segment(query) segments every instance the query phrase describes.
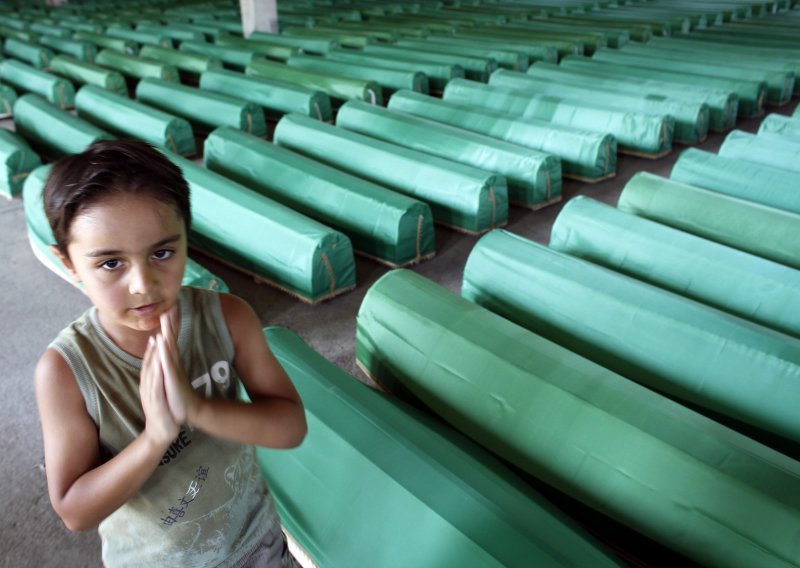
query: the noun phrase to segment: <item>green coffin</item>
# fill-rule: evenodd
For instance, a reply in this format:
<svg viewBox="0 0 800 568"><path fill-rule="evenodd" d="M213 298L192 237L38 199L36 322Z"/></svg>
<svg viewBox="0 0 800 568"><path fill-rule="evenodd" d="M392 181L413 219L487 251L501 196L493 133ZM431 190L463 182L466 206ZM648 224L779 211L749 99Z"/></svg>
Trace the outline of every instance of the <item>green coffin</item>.
<svg viewBox="0 0 800 568"><path fill-rule="evenodd" d="M775 114L770 114L762 121L758 131L759 135L765 134L783 137L794 142L800 142L800 115L797 117L791 117ZM800 109L800 104L797 108Z"/></svg>
<svg viewBox="0 0 800 568"><path fill-rule="evenodd" d="M175 83L179 83L179 75L177 69L172 65L166 64L153 60L143 59L136 56L127 55L111 49L103 49L97 55L95 59L96 64L118 71L125 76L135 80L147 78L154 78Z"/></svg>
<svg viewBox="0 0 800 568"><path fill-rule="evenodd" d="M73 107L75 94L73 86L70 82L17 61L5 59L0 61L0 79L20 91L27 92L39 95L60 108L65 109Z"/></svg>
<svg viewBox="0 0 800 568"><path fill-rule="evenodd" d="M527 53L519 49L511 50L504 50L489 46L483 47L478 41L436 36L418 40L401 39L393 44L399 47L406 47L434 53L442 53L452 55L464 55L482 58L490 58L496 61L498 65L508 69L517 70L525 70L530 64L530 59Z"/></svg>
<svg viewBox="0 0 800 568"><path fill-rule="evenodd" d="M47 68L54 55L53 51L41 45L13 38L7 38L3 44L3 53L8 56L33 66L38 69L43 69Z"/></svg>
<svg viewBox="0 0 800 568"><path fill-rule="evenodd" d="M50 71L69 80L78 85L94 85L114 93L127 97L128 91L124 77L119 73L94 64L82 62L72 57L64 55L55 56L51 63Z"/></svg>
<svg viewBox="0 0 800 568"><path fill-rule="evenodd" d="M499 70L491 75L489 85L519 90L528 93L563 97L575 102L588 101L591 105L619 109L629 109L650 114L673 117L675 121L674 140L689 144L700 142L707 137L709 122L709 110L706 104L693 104L657 95L633 95L596 87L573 85L548 80L544 81L526 74L504 70Z"/></svg>
<svg viewBox="0 0 800 568"><path fill-rule="evenodd" d="M298 115L286 115L277 125L273 137L275 143L316 160L425 202L430 206L435 222L464 232L479 233L506 224L508 215L508 198L505 178L472 167L378 140Z"/></svg>
<svg viewBox="0 0 800 568"><path fill-rule="evenodd" d="M446 102L486 108L511 115L541 120L578 129L613 135L617 139L619 150L651 157L660 157L671 152L674 120L667 117L600 107L570 101L556 97L531 95L521 91L500 88L466 80L457 79L450 82L444 92L442 99Z"/></svg>
<svg viewBox="0 0 800 568"><path fill-rule="evenodd" d="M22 137L6 129L0 129L0 195L11 198L21 195L24 181L32 171L42 164L38 155L33 151Z"/></svg>
<svg viewBox="0 0 800 568"><path fill-rule="evenodd" d="M391 266L413 264L433 256L435 251L432 215L429 207L424 203L348 174L239 131L226 127L215 130L205 141L204 158L207 167L342 232L350 238L356 251Z"/></svg>
<svg viewBox="0 0 800 568"><path fill-rule="evenodd" d="M181 168L190 186L192 197L192 225L189 242L220 260L252 275L257 279L310 303L325 300L352 289L355 285L355 269L352 248L347 237L237 183L173 154L167 156Z"/></svg>
<svg viewBox="0 0 800 568"><path fill-rule="evenodd" d="M283 64L259 60L255 60L247 66L246 71L248 75L293 83L308 88L324 92L337 101L342 102L349 100L364 100L374 105L384 104L381 86L373 81L355 79L290 67Z"/></svg>
<svg viewBox="0 0 800 568"><path fill-rule="evenodd" d="M297 37L287 36L269 33L258 32L254 32L249 35L247 39L251 41L265 42L295 48L304 53L325 54L335 47L338 47L338 42L324 39Z"/></svg>
<svg viewBox="0 0 800 568"><path fill-rule="evenodd" d="M150 45L145 45L140 52L140 57L152 59L174 66L187 77L195 79L205 71L215 69L222 69L223 66L221 61L211 57L178 50Z"/></svg>
<svg viewBox="0 0 800 568"><path fill-rule="evenodd" d="M287 373L302 397L309 429L302 446L291 450L257 449L259 460L286 529L318 566L422 567L427 566L489 567L572 566L604 567L617 565L592 540L489 453L470 440L418 410L365 385L333 365L286 328L267 328L263 332L273 353ZM391 504L391 512L384 507L377 504Z"/></svg>
<svg viewBox="0 0 800 568"><path fill-rule="evenodd" d="M97 53L97 49L95 45L85 42L78 41L50 36L42 36L39 41L41 45L45 46L57 52L71 56L83 62L92 62ZM48 66L52 71L52 59Z"/></svg>
<svg viewBox="0 0 800 568"><path fill-rule="evenodd" d="M735 158L729 158L695 149L689 149L684 151L674 165L670 178L676 181L714 191L749 201L800 214L800 173Z"/></svg>
<svg viewBox="0 0 800 568"><path fill-rule="evenodd" d="M54 254L50 248L55 242L50 226L45 214L42 199L42 195L45 183L50 172L51 165L45 165L34 170L25 182L23 192L23 199L26 224L30 243L36 257L49 269L73 285L77 285ZM193 260L187 257L186 265L182 284L197 287L225 292L229 290L225 282Z"/></svg>
<svg viewBox="0 0 800 568"><path fill-rule="evenodd" d="M125 27L109 26L105 31L106 36L123 39L143 45L153 45L163 47L172 47L172 41L165 35L158 33L147 32L139 30L133 30Z"/></svg>
<svg viewBox="0 0 800 568"><path fill-rule="evenodd" d="M360 365L380 383L391 388L399 387L419 398L446 421L498 455L559 490L704 565L737 568L796 566L800 553L800 463L778 453L524 329L405 269L386 274L368 290L357 317L356 357Z"/></svg>
<svg viewBox="0 0 800 568"><path fill-rule="evenodd" d="M509 202L525 207L538 209L557 202L561 200L561 162L554 156L475 133L355 101L351 101L340 108L337 115L336 124L346 129L412 149L461 163L503 176L507 179Z"/></svg>
<svg viewBox="0 0 800 568"><path fill-rule="evenodd" d="M52 25L39 22L33 22L30 26L30 31L40 34L40 39L45 37L56 38L69 38L73 33L68 29L66 29L58 25Z"/></svg>
<svg viewBox="0 0 800 568"><path fill-rule="evenodd" d="M477 107L441 101L440 99L402 90L391 97L387 108L410 114L499 139L554 155L561 160L563 176L593 182L612 177L616 172L617 143L612 135L582 130L534 119L525 119L511 116L498 111L491 111Z"/></svg>
<svg viewBox="0 0 800 568"><path fill-rule="evenodd" d="M771 166L793 172L800 173L800 141L788 140L784 137L767 134L757 136L747 132L736 130L730 133L720 147L718 152L720 156Z"/></svg>
<svg viewBox="0 0 800 568"><path fill-rule="evenodd" d="M17 94L14 89L7 85L0 83L0 118L6 118L12 115L13 106L17 99Z"/></svg>
<svg viewBox="0 0 800 568"><path fill-rule="evenodd" d="M488 57L475 57L450 54L434 51L433 52L410 48L379 45L368 45L363 48L365 53L374 55L399 57L426 62L456 65L464 69L466 77L478 81L486 82L491 74L498 69L497 61Z"/></svg>
<svg viewBox="0 0 800 568"><path fill-rule="evenodd" d="M170 38L173 42L180 43L184 41L197 41L201 42L205 41L205 36L201 32L180 29L167 25L160 25L138 24L135 29L139 31L157 34L163 37Z"/></svg>
<svg viewBox="0 0 800 568"><path fill-rule="evenodd" d="M121 95L109 92L96 86L88 85L80 89L76 98L76 107L78 115L108 131L124 137L132 137L149 143L155 146L186 156L194 155L196 151L194 135L190 124L185 120L150 107Z"/></svg>
<svg viewBox="0 0 800 568"><path fill-rule="evenodd" d="M429 92L429 86L427 78L423 73L385 68L374 66L367 66L335 61L316 56L294 55L286 62L289 66L323 73L375 82L379 84L384 92L392 92L403 89L408 89L425 93Z"/></svg>
<svg viewBox="0 0 800 568"><path fill-rule="evenodd" d="M230 126L258 136L266 136L266 124L263 110L257 105L239 98L155 79L148 78L140 80L136 88L136 98L143 103L173 115L181 116L201 131L210 131L219 126Z"/></svg>
<svg viewBox="0 0 800 568"><path fill-rule="evenodd" d="M135 55L138 51L139 47L138 43L126 39L116 38L90 32L83 31L79 31L73 34L73 39L90 43L102 48L114 50L124 54Z"/></svg>
<svg viewBox="0 0 800 568"><path fill-rule="evenodd" d="M223 62L226 66L243 70L250 62L259 57L255 52L237 48L220 46L213 44L191 41L183 41L180 46L180 50L190 53L195 53L216 58Z"/></svg>
<svg viewBox="0 0 800 568"><path fill-rule="evenodd" d="M299 52L296 47L261 41L250 40L225 34L219 34L215 39L215 44L226 47L232 47L242 49L246 49L268 58L280 61L285 61L290 57Z"/></svg>
<svg viewBox="0 0 800 568"><path fill-rule="evenodd" d="M518 66L519 71L527 68L532 61L541 61L556 62L558 58L558 52L555 46L542 44L534 44L522 45L518 43L505 43L501 40L489 40L484 38L478 39L459 37L437 32L427 37L426 41L439 45L466 47L465 53L469 53L471 49L475 49L483 54L495 58L501 66L505 58L505 53L519 53L524 55L528 60L527 64ZM519 63L525 63L524 59Z"/></svg>
<svg viewBox="0 0 800 568"><path fill-rule="evenodd" d="M795 442L800 442L800 416L796 404L800 397L800 339L785 335L656 287L504 231L494 231L475 244L464 269L462 296L608 369L648 387L701 408Z"/></svg>
<svg viewBox="0 0 800 568"><path fill-rule="evenodd" d="M795 268L800 268L800 215L754 203L707 190L672 181L645 172L641 172L633 176L621 193L618 205L620 209L676 228Z"/></svg>
<svg viewBox="0 0 800 568"><path fill-rule="evenodd" d="M24 137L29 143L46 156L53 159L69 154L80 153L93 143L100 140L114 139L114 136L35 95L29 94L19 98L14 105L14 120L16 132Z"/></svg>
<svg viewBox="0 0 800 568"><path fill-rule="evenodd" d="M553 225L549 245L553 249L580 258L773 329L800 338L800 271L778 263L633 215L583 196L579 196L570 200L562 209Z"/></svg>

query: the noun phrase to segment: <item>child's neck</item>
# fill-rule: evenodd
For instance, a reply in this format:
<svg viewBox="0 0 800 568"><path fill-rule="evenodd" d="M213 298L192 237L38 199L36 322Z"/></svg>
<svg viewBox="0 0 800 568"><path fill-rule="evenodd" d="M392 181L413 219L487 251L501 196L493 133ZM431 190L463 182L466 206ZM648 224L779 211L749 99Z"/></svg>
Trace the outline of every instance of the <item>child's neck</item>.
<svg viewBox="0 0 800 568"><path fill-rule="evenodd" d="M125 352L137 358L142 359L144 355L149 337L156 335L161 329L157 327L151 330L138 330L127 328L119 328L113 325L109 325L105 322L102 313L98 312L98 321L103 330L109 338L114 344Z"/></svg>

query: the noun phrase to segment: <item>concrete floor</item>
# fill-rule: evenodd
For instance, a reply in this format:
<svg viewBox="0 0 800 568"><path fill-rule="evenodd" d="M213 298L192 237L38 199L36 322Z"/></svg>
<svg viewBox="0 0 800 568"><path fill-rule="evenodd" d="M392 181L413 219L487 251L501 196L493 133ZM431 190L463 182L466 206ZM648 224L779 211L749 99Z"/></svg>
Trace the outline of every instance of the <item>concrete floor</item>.
<svg viewBox="0 0 800 568"><path fill-rule="evenodd" d="M44 267L34 256L27 241L22 200L0 200L0 289L4 293L0 316L0 368L5 369L2 380L9 388L0 410L0 427L5 434L0 439L0 477L3 489L0 493L0 566L63 567L101 566L99 539L94 531L74 534L67 531L50 506L44 473L42 441L31 378L36 361L56 334L85 310L90 304L83 294ZM366 291L388 268L357 257L357 287L354 291L316 306L308 306L270 287L253 282L251 278L194 252L193 257L226 281L232 292L249 301L259 315L263 324L283 326L293 329L329 360L364 381L354 362L355 316ZM464 263L477 238L437 227L436 232L437 256L413 269L419 273L459 293ZM563 189L564 202L581 193L614 205L622 188L634 173L644 170L667 177L682 147L678 146L672 154L658 162L620 155L617 177L596 185L588 185L566 180ZM541 243L548 243L551 226L561 207L556 205L537 212L511 207L508 230ZM725 136L715 133L698 147L715 153ZM755 132L761 120L741 121L737 128ZM795 100L789 105L772 111L790 115L796 104Z"/></svg>

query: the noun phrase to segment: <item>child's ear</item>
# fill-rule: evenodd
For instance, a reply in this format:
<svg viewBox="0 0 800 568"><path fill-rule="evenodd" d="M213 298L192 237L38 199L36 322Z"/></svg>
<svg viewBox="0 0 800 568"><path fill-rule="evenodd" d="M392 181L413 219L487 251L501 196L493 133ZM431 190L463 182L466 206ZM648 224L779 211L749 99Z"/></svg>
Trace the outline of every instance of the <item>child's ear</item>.
<svg viewBox="0 0 800 568"><path fill-rule="evenodd" d="M80 278L74 268L74 267L69 258L68 255L63 254L56 245L48 245L51 251L58 259L76 283L81 283Z"/></svg>

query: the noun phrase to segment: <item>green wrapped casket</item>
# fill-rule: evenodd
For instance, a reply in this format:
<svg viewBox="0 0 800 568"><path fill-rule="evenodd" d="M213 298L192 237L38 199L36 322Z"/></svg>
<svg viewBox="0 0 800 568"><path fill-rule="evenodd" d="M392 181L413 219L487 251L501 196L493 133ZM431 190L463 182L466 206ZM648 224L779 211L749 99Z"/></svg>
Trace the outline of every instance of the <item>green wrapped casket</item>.
<svg viewBox="0 0 800 568"><path fill-rule="evenodd" d="M162 62L176 67L184 78L195 80L204 72L213 69L222 69L222 62L218 59L206 55L194 54L189 52L168 48L151 45L146 45L141 50L139 55L142 57Z"/></svg>
<svg viewBox="0 0 800 568"><path fill-rule="evenodd" d="M6 118L12 115L13 106L17 99L17 94L15 90L7 85L0 83L0 118Z"/></svg>
<svg viewBox="0 0 800 568"><path fill-rule="evenodd" d="M80 61L89 63L93 61L97 51L96 46L92 44L68 39L44 35L39 40L40 44L49 48L56 52L68 55ZM52 59L48 67L52 68Z"/></svg>
<svg viewBox="0 0 800 568"><path fill-rule="evenodd" d="M225 66L243 70L252 61L260 56L254 52L238 48L228 47L196 41L183 41L180 46L179 50L191 53L195 53L219 59Z"/></svg>
<svg viewBox="0 0 800 568"><path fill-rule="evenodd" d="M398 269L383 276L368 290L357 317L356 353L359 364L380 383L416 396L441 417L485 447L551 486L703 565L733 568L797 566L800 555L800 467L799 463L538 336L412 272Z"/></svg>
<svg viewBox="0 0 800 568"><path fill-rule="evenodd" d="M771 166L790 171L800 173L800 141L787 140L785 137L772 135L768 133L761 135L754 135L750 133L738 130L734 130L728 135L718 151L719 155L728 158L748 161Z"/></svg>
<svg viewBox="0 0 800 568"><path fill-rule="evenodd" d="M340 230L350 238L357 252L391 266L414 264L435 255L433 223L430 207L422 202L346 173L232 128L222 127L211 133L205 142L204 157L206 167L255 190L327 225Z"/></svg>
<svg viewBox="0 0 800 568"><path fill-rule="evenodd" d="M7 38L3 44L3 51L5 55L30 65L38 69L43 69L47 68L54 55L53 51L41 45L34 43L13 38Z"/></svg>
<svg viewBox="0 0 800 568"><path fill-rule="evenodd" d="M18 61L5 59L0 61L0 79L20 91L36 94L41 96L60 108L64 109L73 108L75 92L73 85L69 81L39 70Z"/></svg>
<svg viewBox="0 0 800 568"><path fill-rule="evenodd" d="M304 402L309 432L301 447L290 450L258 449L259 459L285 528L318 566L425 567L479 567L582 566L601 567L617 565L590 538L493 456L463 436L416 409L364 385L323 358L289 330L271 327L263 331L273 353L287 372ZM391 511L376 504L391 504Z"/></svg>
<svg viewBox="0 0 800 568"><path fill-rule="evenodd" d="M133 81L145 78L153 78L175 83L180 81L178 72L175 66L157 61L124 54L111 49L102 49L94 60L96 64L115 70Z"/></svg>
<svg viewBox="0 0 800 568"><path fill-rule="evenodd" d="M767 134L783 137L794 142L800 142L800 118L795 117L791 117L775 114L770 114L762 121L758 131L758 135ZM800 109L800 104L797 108Z"/></svg>
<svg viewBox="0 0 800 568"><path fill-rule="evenodd" d="M508 215L508 198L505 178L469 166L378 140L303 116L291 114L286 116L278 123L273 136L274 142L295 152L428 203L436 223L469 233L480 233L506 224Z"/></svg>
<svg viewBox="0 0 800 568"><path fill-rule="evenodd" d="M119 73L94 64L82 62L72 57L64 55L58 55L52 59L50 71L67 79L78 85L94 85L127 98L128 90L124 77Z"/></svg>
<svg viewBox="0 0 800 568"><path fill-rule="evenodd" d="M90 43L102 48L114 50L124 54L134 55L138 52L139 44L128 39L116 38L86 31L78 31L73 35L73 39Z"/></svg>
<svg viewBox="0 0 800 568"><path fill-rule="evenodd" d="M33 151L22 137L6 129L0 129L0 194L10 199L21 194L24 181L32 171L42 164L38 155Z"/></svg>
<svg viewBox="0 0 800 568"><path fill-rule="evenodd" d="M633 176L621 193L618 205L620 209L735 248L796 268L800 268L800 215L673 181L641 171Z"/></svg>

